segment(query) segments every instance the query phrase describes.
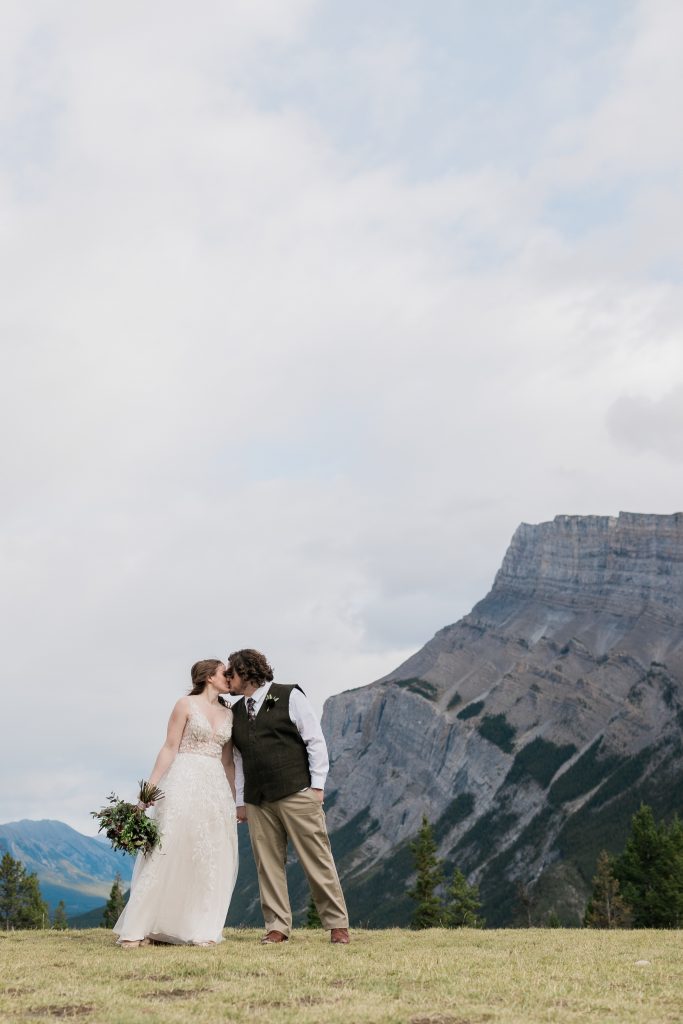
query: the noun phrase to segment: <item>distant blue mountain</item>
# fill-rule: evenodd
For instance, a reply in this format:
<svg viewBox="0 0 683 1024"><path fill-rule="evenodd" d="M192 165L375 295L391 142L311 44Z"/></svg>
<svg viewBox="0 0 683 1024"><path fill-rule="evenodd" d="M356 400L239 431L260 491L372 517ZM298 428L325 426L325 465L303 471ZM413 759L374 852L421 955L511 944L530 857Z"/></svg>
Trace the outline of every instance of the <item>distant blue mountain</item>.
<svg viewBox="0 0 683 1024"><path fill-rule="evenodd" d="M23 820L0 825L0 857L6 852L23 863L26 869L37 874L43 896L52 910L60 900L64 900L67 916L79 915L103 905L108 896L117 871L125 884L131 878L134 860L127 855L113 851L101 838L85 836L60 821L48 820Z"/></svg>

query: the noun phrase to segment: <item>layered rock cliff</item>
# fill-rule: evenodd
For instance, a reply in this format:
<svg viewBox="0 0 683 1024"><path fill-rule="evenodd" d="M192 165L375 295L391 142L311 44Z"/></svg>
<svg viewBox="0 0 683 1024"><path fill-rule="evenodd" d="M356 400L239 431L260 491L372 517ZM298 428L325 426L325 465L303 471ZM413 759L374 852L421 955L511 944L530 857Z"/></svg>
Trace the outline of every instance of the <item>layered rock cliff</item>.
<svg viewBox="0 0 683 1024"><path fill-rule="evenodd" d="M553 522L518 527L489 594L462 620L439 631L426 646L384 679L328 699L322 720L333 760L327 797L328 821L353 920L376 925L408 923L412 907L404 891L413 869L409 846L425 812L434 825L440 856L479 884L489 924L508 924L520 917L519 885L531 896L536 921L553 911L566 923L579 923L599 849L620 850L633 812L644 799L662 816L683 808L683 513L665 516L622 513L617 517L557 516Z"/></svg>

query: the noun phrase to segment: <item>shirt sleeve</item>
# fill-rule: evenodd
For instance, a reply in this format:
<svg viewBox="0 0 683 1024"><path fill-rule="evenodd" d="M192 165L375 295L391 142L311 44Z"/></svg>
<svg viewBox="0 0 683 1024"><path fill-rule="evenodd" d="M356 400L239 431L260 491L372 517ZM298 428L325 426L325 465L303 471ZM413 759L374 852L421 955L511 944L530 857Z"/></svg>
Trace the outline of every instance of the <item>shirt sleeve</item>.
<svg viewBox="0 0 683 1024"><path fill-rule="evenodd" d="M294 723L306 746L310 771L312 788L324 789L325 782L329 771L329 761L327 747L319 720L306 696L300 690L293 688L290 695L289 708L290 720Z"/></svg>
<svg viewBox="0 0 683 1024"><path fill-rule="evenodd" d="M242 757L240 751L233 745L233 755L235 767L235 787L236 791L235 802L236 806L240 806L244 805L244 774Z"/></svg>

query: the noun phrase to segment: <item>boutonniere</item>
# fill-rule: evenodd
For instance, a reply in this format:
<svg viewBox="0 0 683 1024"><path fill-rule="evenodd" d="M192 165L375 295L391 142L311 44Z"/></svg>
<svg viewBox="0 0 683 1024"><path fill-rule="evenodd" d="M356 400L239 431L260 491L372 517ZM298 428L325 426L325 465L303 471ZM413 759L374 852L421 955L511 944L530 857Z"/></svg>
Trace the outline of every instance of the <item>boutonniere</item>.
<svg viewBox="0 0 683 1024"><path fill-rule="evenodd" d="M265 711L268 712L270 708L274 706L279 699L279 697L274 695L269 692L266 696L264 700Z"/></svg>

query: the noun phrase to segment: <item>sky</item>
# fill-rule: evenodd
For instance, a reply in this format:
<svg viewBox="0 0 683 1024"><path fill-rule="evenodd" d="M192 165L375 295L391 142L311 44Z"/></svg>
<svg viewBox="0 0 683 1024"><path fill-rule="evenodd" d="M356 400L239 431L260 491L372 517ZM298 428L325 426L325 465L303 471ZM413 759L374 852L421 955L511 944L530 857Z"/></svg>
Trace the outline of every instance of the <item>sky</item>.
<svg viewBox="0 0 683 1024"><path fill-rule="evenodd" d="M487 593L516 525L565 515L680 511L683 450L683 132L683 7L678 0L374 0L239 0L103 4L5 1L0 36L0 319L2 719L0 821L53 817L93 835L90 814L112 789L128 798L151 769L173 704L188 688L191 663L251 645L266 652L280 682L300 682L319 711L328 696L381 678Z"/></svg>

